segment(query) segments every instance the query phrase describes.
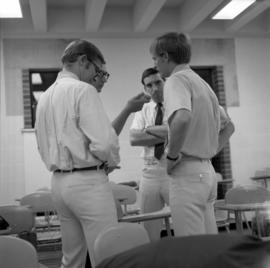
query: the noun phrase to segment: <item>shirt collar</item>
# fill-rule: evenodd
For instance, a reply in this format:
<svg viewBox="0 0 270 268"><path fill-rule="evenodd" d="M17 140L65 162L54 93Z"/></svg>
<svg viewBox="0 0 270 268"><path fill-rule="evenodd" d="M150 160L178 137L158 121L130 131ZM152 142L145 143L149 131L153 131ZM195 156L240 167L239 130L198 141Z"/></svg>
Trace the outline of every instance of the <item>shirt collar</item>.
<svg viewBox="0 0 270 268"><path fill-rule="evenodd" d="M180 65L175 65L177 66L173 69L172 74L173 74L180 71L185 70L189 70L190 68L191 67L187 64L178 64Z"/></svg>
<svg viewBox="0 0 270 268"><path fill-rule="evenodd" d="M58 79L67 78L72 78L78 80L79 80L78 76L75 74L71 72L66 70L63 70L59 72L57 77L57 81Z"/></svg>
<svg viewBox="0 0 270 268"><path fill-rule="evenodd" d="M151 105L151 107L153 107L154 108L157 109L157 103L153 101L152 98L151 101L149 102L149 105ZM163 108L163 105L162 105L162 108ZM164 104L162 103L162 104Z"/></svg>

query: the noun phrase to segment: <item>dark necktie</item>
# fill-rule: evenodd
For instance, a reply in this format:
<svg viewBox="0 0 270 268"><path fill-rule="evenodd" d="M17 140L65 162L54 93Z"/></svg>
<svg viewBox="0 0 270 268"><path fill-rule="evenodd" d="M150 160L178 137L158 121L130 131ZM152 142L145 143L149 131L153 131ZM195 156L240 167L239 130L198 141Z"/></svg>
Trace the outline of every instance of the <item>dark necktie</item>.
<svg viewBox="0 0 270 268"><path fill-rule="evenodd" d="M157 112L155 121L155 125L162 125L163 121L163 114L162 107L162 103L158 103L156 107L157 107ZM164 152L164 143L158 143L160 144L156 144L154 150L154 156L159 160L163 154Z"/></svg>

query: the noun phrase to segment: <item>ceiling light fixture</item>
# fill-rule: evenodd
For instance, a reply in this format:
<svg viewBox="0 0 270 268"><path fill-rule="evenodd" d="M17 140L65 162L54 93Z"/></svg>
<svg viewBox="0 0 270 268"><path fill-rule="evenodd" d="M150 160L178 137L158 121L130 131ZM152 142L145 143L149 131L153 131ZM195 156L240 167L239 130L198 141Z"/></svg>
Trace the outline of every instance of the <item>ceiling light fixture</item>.
<svg viewBox="0 0 270 268"><path fill-rule="evenodd" d="M212 19L221 20L230 20L235 18L236 17L256 1L257 0L232 0L216 14L212 17Z"/></svg>
<svg viewBox="0 0 270 268"><path fill-rule="evenodd" d="M19 0L0 0L0 18L23 18L21 8Z"/></svg>

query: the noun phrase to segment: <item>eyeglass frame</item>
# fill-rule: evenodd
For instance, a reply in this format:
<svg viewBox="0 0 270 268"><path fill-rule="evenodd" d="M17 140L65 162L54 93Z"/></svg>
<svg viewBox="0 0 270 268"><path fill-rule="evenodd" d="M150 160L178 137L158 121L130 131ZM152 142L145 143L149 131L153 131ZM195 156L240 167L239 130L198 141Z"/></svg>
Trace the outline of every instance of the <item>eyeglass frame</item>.
<svg viewBox="0 0 270 268"><path fill-rule="evenodd" d="M93 61L89 59L88 59L94 66L95 67L96 75L97 75L101 78L103 78L107 80L109 79L110 75L109 73L103 70Z"/></svg>
<svg viewBox="0 0 270 268"><path fill-rule="evenodd" d="M95 68L96 73L97 73L96 75L102 78L105 78L107 82L108 78L109 80L110 75L109 73L101 69L93 60L89 59L87 55L84 53L77 53L78 56L84 55L88 58L86 59L93 64Z"/></svg>

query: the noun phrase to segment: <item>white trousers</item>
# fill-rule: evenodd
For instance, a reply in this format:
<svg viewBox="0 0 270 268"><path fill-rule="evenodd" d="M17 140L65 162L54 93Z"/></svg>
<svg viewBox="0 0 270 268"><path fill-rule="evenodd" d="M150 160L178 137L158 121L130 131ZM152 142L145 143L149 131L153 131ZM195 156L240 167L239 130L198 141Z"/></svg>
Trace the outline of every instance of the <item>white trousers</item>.
<svg viewBox="0 0 270 268"><path fill-rule="evenodd" d="M217 192L217 185L214 168L209 160L183 159L176 167L173 171L170 181L170 204L172 215L172 220L175 236L182 236L204 234L213 234L217 233L217 228L214 213L214 201L216 200Z"/></svg>
<svg viewBox="0 0 270 268"><path fill-rule="evenodd" d="M95 264L93 250L94 242L99 232L107 225L117 223L117 217L115 205L112 192L109 184L107 175L102 171L85 171L69 173L55 173L52 177L52 190L54 202L55 202L61 225L62 241L62 247L63 255L61 268L85 268L86 253L88 248L91 263L94 268Z"/></svg>
<svg viewBox="0 0 270 268"><path fill-rule="evenodd" d="M169 178L166 172L165 163L159 165L153 165L145 166L143 170L143 176L140 182L139 195L139 202L142 213L151 212L157 211L163 208L165 204L169 205ZM153 241L160 239L160 232L163 226L163 220L154 220L152 221L148 221L144 222L144 226L148 233L150 240Z"/></svg>

